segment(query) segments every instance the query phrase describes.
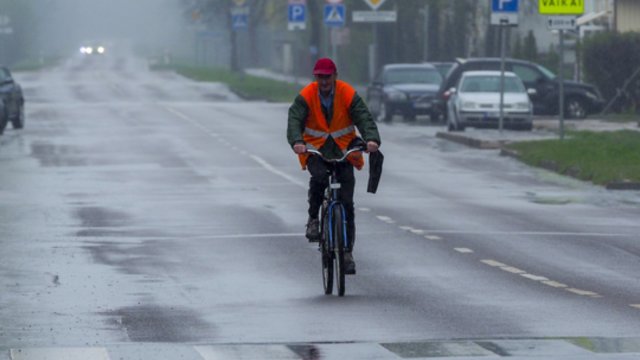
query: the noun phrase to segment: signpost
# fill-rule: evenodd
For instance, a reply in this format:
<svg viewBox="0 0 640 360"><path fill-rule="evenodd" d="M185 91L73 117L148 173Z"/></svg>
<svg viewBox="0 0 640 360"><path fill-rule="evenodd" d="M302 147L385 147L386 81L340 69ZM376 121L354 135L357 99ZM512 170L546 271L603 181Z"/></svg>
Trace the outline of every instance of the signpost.
<svg viewBox="0 0 640 360"><path fill-rule="evenodd" d="M306 0L289 0L288 7L288 30L292 31L297 29L302 30L306 29Z"/></svg>
<svg viewBox="0 0 640 360"><path fill-rule="evenodd" d="M500 93L499 118L499 130L502 135L504 124L504 84L506 37L504 28L508 26L517 26L518 22L518 0L492 0L492 5L491 24L500 26L501 44L501 60Z"/></svg>
<svg viewBox="0 0 640 360"><path fill-rule="evenodd" d="M559 48L560 55L558 75L559 89L559 120L560 140L563 140L565 131L564 128L564 74L564 30L576 30L576 21L575 16L584 14L584 0L539 0L539 13L545 15L551 15L548 20L548 25L550 30L557 30L559 34Z"/></svg>
<svg viewBox="0 0 640 360"><path fill-rule="evenodd" d="M243 5L245 6L236 6L231 9L232 23L232 29L237 30L244 29L248 27L249 12L249 6ZM237 2L241 0L235 0Z"/></svg>
<svg viewBox="0 0 640 360"><path fill-rule="evenodd" d="M353 22L368 22L372 23L373 40L369 47L369 78L373 81L377 66L377 34L378 30L377 23L382 22L397 22L397 11L378 11L378 10L386 0L364 0L373 11L354 11L352 14L352 18Z"/></svg>

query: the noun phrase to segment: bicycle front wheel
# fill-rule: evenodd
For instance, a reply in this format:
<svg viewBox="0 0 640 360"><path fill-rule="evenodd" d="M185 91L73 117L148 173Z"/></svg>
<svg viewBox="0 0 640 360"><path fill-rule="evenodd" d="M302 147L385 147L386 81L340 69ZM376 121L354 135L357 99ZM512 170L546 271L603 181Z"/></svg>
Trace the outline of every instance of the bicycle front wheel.
<svg viewBox="0 0 640 360"><path fill-rule="evenodd" d="M328 211L323 212L322 221L320 244L321 253L323 285L324 291L327 296L333 293L333 282L334 274L333 259L334 255L330 243L329 238L330 234L329 229L329 224Z"/></svg>
<svg viewBox="0 0 640 360"><path fill-rule="evenodd" d="M345 292L345 269L344 258L346 234L346 220L344 216L344 208L340 205L333 207L332 222L332 229L334 245L335 265L335 269L337 286L338 296L344 296Z"/></svg>

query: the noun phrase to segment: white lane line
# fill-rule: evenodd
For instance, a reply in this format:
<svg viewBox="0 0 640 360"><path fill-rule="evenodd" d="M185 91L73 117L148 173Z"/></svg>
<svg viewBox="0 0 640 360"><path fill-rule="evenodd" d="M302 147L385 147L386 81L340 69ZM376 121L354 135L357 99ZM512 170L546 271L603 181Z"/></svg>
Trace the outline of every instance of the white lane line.
<svg viewBox="0 0 640 360"><path fill-rule="evenodd" d="M412 233L417 235L421 235L425 234L426 231L421 229L412 229L408 231L412 232Z"/></svg>
<svg viewBox="0 0 640 360"><path fill-rule="evenodd" d="M429 230L430 233L439 234L452 234L475 235L495 235L518 236L574 236L597 237L634 237L637 235L614 233L600 233L578 232L553 232L541 231L537 232L533 231L476 231L454 230Z"/></svg>
<svg viewBox="0 0 640 360"><path fill-rule="evenodd" d="M360 211L365 212L369 212L372 210L370 209L371 208L362 207L358 208Z"/></svg>
<svg viewBox="0 0 640 360"><path fill-rule="evenodd" d="M425 235L424 238L428 240L437 241L443 240L442 239L442 238L438 236L434 235Z"/></svg>
<svg viewBox="0 0 640 360"><path fill-rule="evenodd" d="M107 350L104 348L34 348L28 349L11 349L10 354L10 359L15 360L85 360L89 359L94 360L110 360Z"/></svg>
<svg viewBox="0 0 640 360"><path fill-rule="evenodd" d="M481 260L481 262L487 265L494 267L504 267L508 265L506 265L497 261L489 259L483 259L485 260Z"/></svg>
<svg viewBox="0 0 640 360"><path fill-rule="evenodd" d="M409 226L399 226L399 228L405 231L409 231L413 230L413 227Z"/></svg>
<svg viewBox="0 0 640 360"><path fill-rule="evenodd" d="M545 281L549 281L549 279L545 277L541 276L534 275L532 274L525 273L520 275L528 279L535 281L541 281L539 282Z"/></svg>
<svg viewBox="0 0 640 360"><path fill-rule="evenodd" d="M640 309L640 304L630 304L628 305L634 308Z"/></svg>
<svg viewBox="0 0 640 360"><path fill-rule="evenodd" d="M267 170L276 175L281 177L294 184L307 189L307 184L277 169L260 157L256 155L246 154ZM226 145L231 145L228 141L222 138L216 133L207 128L202 124L194 120L188 116L168 106L163 106L166 110L183 119L191 123L195 126L201 129L211 136L218 138L220 142Z"/></svg>
<svg viewBox="0 0 640 360"><path fill-rule="evenodd" d="M573 288L566 288L565 290L575 294L583 296L596 297L602 297L602 296L594 292L590 291Z"/></svg>
<svg viewBox="0 0 640 360"><path fill-rule="evenodd" d="M166 110L186 121L190 122L190 123L204 131L206 133L214 137L218 138L219 134L207 128L202 124L200 122L196 121L188 116L172 108L167 106L163 106L165 110Z"/></svg>
<svg viewBox="0 0 640 360"><path fill-rule="evenodd" d="M556 288L567 288L568 286L568 285L554 281L550 280L546 281L542 281L543 284Z"/></svg>
<svg viewBox="0 0 640 360"><path fill-rule="evenodd" d="M520 269L510 266L503 266L505 267L500 267L501 270L515 274L522 274L526 273L526 272Z"/></svg>
<svg viewBox="0 0 640 360"><path fill-rule="evenodd" d="M392 224L396 222L390 218L391 217L379 215L375 217L379 218L378 219L389 224Z"/></svg>
<svg viewBox="0 0 640 360"><path fill-rule="evenodd" d="M471 249L467 248L454 248L455 251L462 253L473 253L475 252Z"/></svg>
<svg viewBox="0 0 640 360"><path fill-rule="evenodd" d="M308 184L293 177L277 169L260 157L255 155L249 155L252 159L262 166L267 170L289 181L294 184L306 189L308 188Z"/></svg>

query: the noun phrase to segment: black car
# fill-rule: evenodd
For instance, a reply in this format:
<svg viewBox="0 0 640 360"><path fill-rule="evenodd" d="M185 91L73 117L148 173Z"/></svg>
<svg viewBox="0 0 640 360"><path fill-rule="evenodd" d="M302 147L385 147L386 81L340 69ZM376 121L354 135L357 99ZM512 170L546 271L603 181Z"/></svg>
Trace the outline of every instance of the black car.
<svg viewBox="0 0 640 360"><path fill-rule="evenodd" d="M24 127L25 118L24 113L24 100L22 90L20 86L13 78L9 70L5 67L0 67L0 99L4 106L0 106L0 134L2 134L9 121L10 121L14 129L20 129Z"/></svg>
<svg viewBox="0 0 640 360"><path fill-rule="evenodd" d="M532 62L507 58L505 62L505 71L513 72L522 80L528 91L533 104L533 113L537 115L557 115L559 111L559 83L554 73L542 66ZM565 114L566 118L581 119L590 114L599 113L603 108L605 101L596 87L592 85L565 80L563 80L565 96ZM446 116L446 105L449 95L449 91L459 80L463 72L471 70L500 70L501 64L501 58L472 58L457 60L440 87L434 106L440 113Z"/></svg>
<svg viewBox="0 0 640 360"><path fill-rule="evenodd" d="M383 68L367 91L367 103L375 119L389 122L395 114L402 115L407 121L414 121L417 115L426 115L433 116L433 101L442 81L441 75L433 65L427 64L388 64Z"/></svg>

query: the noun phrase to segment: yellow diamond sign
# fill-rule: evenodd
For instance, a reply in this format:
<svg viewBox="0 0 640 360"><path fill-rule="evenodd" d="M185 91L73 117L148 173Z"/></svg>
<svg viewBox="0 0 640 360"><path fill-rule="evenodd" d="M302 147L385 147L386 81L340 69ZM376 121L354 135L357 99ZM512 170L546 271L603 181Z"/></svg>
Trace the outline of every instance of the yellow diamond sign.
<svg viewBox="0 0 640 360"><path fill-rule="evenodd" d="M584 13L584 0L539 0L539 10L540 14L547 15L580 15Z"/></svg>
<svg viewBox="0 0 640 360"><path fill-rule="evenodd" d="M364 0L373 10L377 10L385 1L386 0Z"/></svg>

